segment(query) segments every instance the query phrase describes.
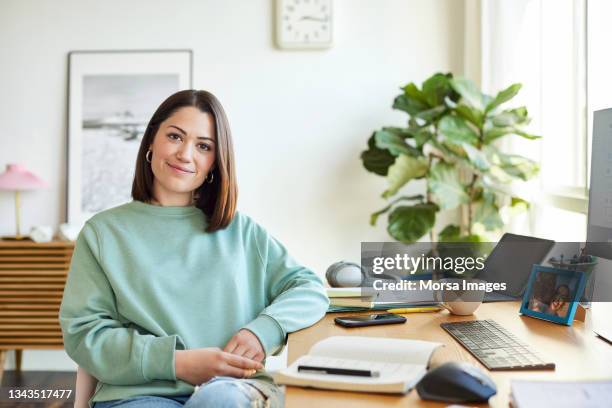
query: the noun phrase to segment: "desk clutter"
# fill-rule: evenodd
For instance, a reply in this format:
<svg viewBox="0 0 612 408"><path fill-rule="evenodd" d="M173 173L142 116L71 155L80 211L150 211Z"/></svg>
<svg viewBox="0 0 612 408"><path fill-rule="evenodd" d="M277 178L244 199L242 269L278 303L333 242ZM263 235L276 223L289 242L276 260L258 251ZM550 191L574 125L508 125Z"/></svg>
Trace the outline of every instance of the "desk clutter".
<svg viewBox="0 0 612 408"><path fill-rule="evenodd" d="M574 383L567 380L585 379L592 382L601 379L601 393L612 387L612 367L607 363L612 355L612 349L608 344L597 338L591 330L595 315L590 310L586 323L578 323L573 327L561 326L519 315L520 301L485 303L475 317L466 319L451 315L445 311L429 313L412 313L404 314L408 322L399 325L346 329L333 324L336 314L329 314L313 330L299 335L297 343L289 341L291 366L274 378L281 383L294 386L287 389L292 406L307 406L312 400L321 398L324 406L334 406L332 402L338 402L337 396L311 389L339 389L358 392L342 394L347 406L358 402L362 405L383 406L389 403L399 406L419 406L429 400L468 405L472 402L485 401L494 390L492 384L497 388L496 394L487 401L494 407L508 407L511 390L516 401L515 407L549 406L596 407L611 406L609 397L604 404L525 404L524 391L514 389L514 380L527 380L537 382L556 382L574 389ZM372 339L407 341L407 346L421 339L446 345L435 349L429 371L404 371L404 378L383 389L379 384L384 383L383 370L376 366L381 355L386 355L395 346L379 346L362 353L354 348L368 335L365 341ZM333 370L320 373L299 370L299 365L328 369L340 368L367 371L367 377L347 376ZM329 354L320 355L318 348L326 336L342 335L341 352L330 347ZM479 328L472 327L464 337L460 327L467 324L492 326L485 336ZM395 359L397 364L415 364L408 353L405 360ZM526 360L521 364L521 358L512 359L516 346ZM382 400L376 393L397 394L397 400L389 396ZM470 357L462 349L471 343L480 347L472 347ZM526 351L534 353L539 360L531 362ZM336 359L349 359L351 364L344 365ZM350 330L358 330L356 337L349 337ZM456 338L441 325L455 331ZM303 357L315 357L315 361L299 359ZM366 316L373 314L367 312L355 315ZM474 339L470 331L479 335ZM586 387L588 394L596 395ZM317 329L321 335L313 335ZM515 370L510 373L502 370Z"/></svg>
<svg viewBox="0 0 612 408"><path fill-rule="evenodd" d="M374 312L381 311L405 315L406 323L382 331L372 328L360 328L380 337L357 337L337 336L320 341L288 368L277 373L274 379L281 384L315 388L363 392L405 394L414 387L420 399L456 403L485 402L499 391L490 403L495 406L507 406L509 397L514 408L526 408L546 406L565 407L612 407L612 371L585 352L588 343L591 350L601 345L590 343L595 333L605 333L609 325L592 325L586 309L580 304L589 276L581 270L552 262L553 267L540 265L553 248L554 242L532 237L505 234L485 262L486 268L476 277L487 282L510 282L506 291L487 291L482 298L466 300L461 290L449 293L457 297L449 300L435 287L428 303L412 294L411 302L393 302L374 286L369 286L368 275L360 265L346 262L335 263L328 271L327 278L332 288L327 289L330 305L328 312L349 312L372 311L369 315L356 313L352 316L327 317L325 321L354 320L359 328L366 321L384 324L385 316ZM427 371L429 358L442 342L451 347L454 341L468 351L478 362L450 361L454 358L442 350L442 363ZM582 378L578 375L567 377L569 360L572 373L579 373L580 367L593 368L597 375L587 376L589 380L602 378L602 381L569 382L564 379ZM428 281L447 282L448 278L424 274L417 279ZM473 306L465 313L453 309L453 302ZM401 330L405 339L385 338L387 331L396 333ZM523 330L539 327L538 336L531 336ZM458 321L457 316L475 314L482 319L471 318ZM517 371L510 379L498 371ZM610 356L607 350L599 349L599 356ZM575 257L580 266L587 263L586 259ZM441 343L421 342L420 338L436 340ZM549 323L563 324L566 328L556 328ZM491 313L492 309L503 311L504 315ZM523 322L519 326L508 314ZM415 279L399 276L401 282ZM426 327L430 328L426 335L419 330ZM589 257L587 266L594 264L593 257ZM576 329L570 327L575 320L579 321ZM430 312L426 318L415 313ZM531 340L537 348L518 337ZM412 403L414 395L405 397ZM527 374L518 371L540 371ZM526 381L521 378L535 379L539 381ZM476 312L481 305L485 310Z"/></svg>

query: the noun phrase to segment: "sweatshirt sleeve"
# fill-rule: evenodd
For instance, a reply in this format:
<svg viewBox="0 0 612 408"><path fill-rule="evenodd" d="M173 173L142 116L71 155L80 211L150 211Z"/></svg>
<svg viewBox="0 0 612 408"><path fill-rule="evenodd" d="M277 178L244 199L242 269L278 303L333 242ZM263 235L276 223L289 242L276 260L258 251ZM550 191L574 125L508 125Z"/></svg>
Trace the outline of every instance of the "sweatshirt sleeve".
<svg viewBox="0 0 612 408"><path fill-rule="evenodd" d="M77 240L61 304L59 317L63 335L65 351L80 366L103 383L118 385L130 385L147 383L156 380L176 380L175 371L174 352L177 346L177 336L158 337L150 334L141 334L135 329L124 326L119 320L113 290L100 262L100 243L95 227L90 222L86 223Z"/></svg>
<svg viewBox="0 0 612 408"><path fill-rule="evenodd" d="M255 233L262 262L265 268L267 296L272 302L261 312L257 318L244 327L254 333L262 343L267 355L276 355L282 350L288 334L312 325L322 318L327 310L329 303L322 281L315 273L297 263L288 253L284 246L269 234L264 229L257 225L255 229Z"/></svg>

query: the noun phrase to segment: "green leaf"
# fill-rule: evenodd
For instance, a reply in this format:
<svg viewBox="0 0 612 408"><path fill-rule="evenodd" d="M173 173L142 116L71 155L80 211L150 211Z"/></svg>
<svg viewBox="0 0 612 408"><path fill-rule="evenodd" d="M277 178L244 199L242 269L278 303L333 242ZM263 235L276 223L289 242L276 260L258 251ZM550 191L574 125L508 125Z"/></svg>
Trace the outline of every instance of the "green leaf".
<svg viewBox="0 0 612 408"><path fill-rule="evenodd" d="M375 131L375 139L376 147L380 149L387 149L392 155L397 156L403 154L414 156L418 156L422 153L417 149L407 144L403 138L394 133L385 130Z"/></svg>
<svg viewBox="0 0 612 408"><path fill-rule="evenodd" d="M478 202L474 215L474 223L479 223L488 231L493 231L502 228L504 224L499 213L499 208L495 202L495 196L491 193L485 193L484 199Z"/></svg>
<svg viewBox="0 0 612 408"><path fill-rule="evenodd" d="M460 103L455 109L458 115L462 117L467 120L473 124L478 128L481 128L483 125L483 120L484 116L483 112L477 109L472 107L465 104Z"/></svg>
<svg viewBox="0 0 612 408"><path fill-rule="evenodd" d="M490 165L486 155L482 150L480 150L473 146L467 143L463 143L462 146L465 152L467 153L469 161L475 168L481 171L485 171L489 169Z"/></svg>
<svg viewBox="0 0 612 408"><path fill-rule="evenodd" d="M516 83L503 90L499 92L493 100L487 104L485 110L485 114L493 110L498 106L506 102L514 97L518 93L522 86L520 83Z"/></svg>
<svg viewBox="0 0 612 408"><path fill-rule="evenodd" d="M420 149L423 145L433 138L433 133L426 127L421 129L420 129L415 133L414 138L414 139L416 143L416 147Z"/></svg>
<svg viewBox="0 0 612 408"><path fill-rule="evenodd" d="M422 203L424 199L424 195L418 194L420 195L407 196L403 196L399 197L391 202L384 208L372 214L370 218L370 225L374 226L376 223L379 216L385 213L395 204L401 201L419 201Z"/></svg>
<svg viewBox="0 0 612 408"><path fill-rule="evenodd" d="M443 104L445 97L451 93L453 89L450 85L450 75L446 74L436 73L425 81L422 86L422 91L429 106L436 107Z"/></svg>
<svg viewBox="0 0 612 408"><path fill-rule="evenodd" d="M520 125L527 125L530 121L526 107L522 107L514 109L510 110L506 110L496 115L490 117L490 120L493 126L500 127L512 127Z"/></svg>
<svg viewBox="0 0 612 408"><path fill-rule="evenodd" d="M452 143L460 145L465 142L474 145L478 143L479 138L476 132L467 124L463 118L453 115L447 115L441 119L438 125L439 130L446 138L446 139Z"/></svg>
<svg viewBox="0 0 612 408"><path fill-rule="evenodd" d="M435 218L437 209L436 205L428 203L429 204L419 204L411 206L400 206L395 208L390 214L388 220L388 225L387 229L390 235L397 240L404 243L412 243L416 241L431 230L435 222Z"/></svg>
<svg viewBox="0 0 612 408"><path fill-rule="evenodd" d="M369 171L382 176L386 176L388 172L388 168L394 163L395 157L388 150L376 148L375 134L372 134L368 141L368 150L362 152L361 157L364 167Z"/></svg>
<svg viewBox="0 0 612 408"><path fill-rule="evenodd" d="M461 183L457 169L454 165L442 162L438 162L430 169L429 184L430 190L437 200L436 200L441 209L451 209L456 207L469 201L469 197L465 190L465 186Z"/></svg>
<svg viewBox="0 0 612 408"><path fill-rule="evenodd" d="M442 142L442 143L446 148L455 158L463 160L467 159L467 155L465 151L461 145L451 144L453 143Z"/></svg>
<svg viewBox="0 0 612 408"><path fill-rule="evenodd" d="M543 137L542 136L534 135L527 133L521 130L515 128L514 131L515 134L524 138L531 140L539 139Z"/></svg>
<svg viewBox="0 0 612 408"><path fill-rule="evenodd" d="M526 209L528 209L530 207L530 203L522 198L516 197L512 196L514 197L511 197L511 207L523 207Z"/></svg>
<svg viewBox="0 0 612 408"><path fill-rule="evenodd" d="M515 216L519 214L527 211L530 207L530 203L518 197L511 197L511 203L508 209L509 213L513 216Z"/></svg>
<svg viewBox="0 0 612 408"><path fill-rule="evenodd" d="M529 180L536 175L539 171L539 164L534 161L524 157L517 155L505 155L500 167L508 174L513 177L519 178L525 181Z"/></svg>
<svg viewBox="0 0 612 408"><path fill-rule="evenodd" d="M383 127L382 130L392 133L404 139L411 138L413 138L415 132L409 128L391 127Z"/></svg>
<svg viewBox="0 0 612 408"><path fill-rule="evenodd" d="M458 241L463 242L479 243L483 243L486 245L477 247L485 256L489 254L492 249L491 247L490 249L491 243L489 242L486 241L488 240L484 237L476 234L472 234L470 235L466 235L459 238ZM480 249L485 247L485 250Z"/></svg>
<svg viewBox="0 0 612 408"><path fill-rule="evenodd" d="M493 127L489 128L486 128L483 135L483 144L489 144L499 138L513 132L513 128L506 128Z"/></svg>
<svg viewBox="0 0 612 408"><path fill-rule="evenodd" d="M513 182L513 178L511 177L498 166L496 165L492 165L489 170L485 177L491 180L492 182L505 184Z"/></svg>
<svg viewBox="0 0 612 408"><path fill-rule="evenodd" d="M414 115L424 110L428 109L428 105L422 104L416 100L409 97L405 95L400 95L395 98L393 105L393 109L401 110L406 112L410 115Z"/></svg>
<svg viewBox="0 0 612 408"><path fill-rule="evenodd" d="M506 174L512 177L521 179L526 181L535 176L539 171L539 165L534 161L520 155L506 154L502 153L493 147L491 146L487 146L486 153L492 166L502 170ZM504 180L498 174L496 178ZM495 172L491 172L493 176L496 176Z"/></svg>
<svg viewBox="0 0 612 408"><path fill-rule="evenodd" d="M501 169L509 175L516 178L522 179L523 181L527 181L537 175L539 171L539 165L535 162L526 158L519 156L513 155L508 157L508 162L501 165Z"/></svg>
<svg viewBox="0 0 612 408"><path fill-rule="evenodd" d="M430 108L424 95L416 86L414 83L410 83L403 88L404 94L397 96L394 101L393 108L407 112L411 116Z"/></svg>
<svg viewBox="0 0 612 408"><path fill-rule="evenodd" d="M408 182L413 179L423 177L427 172L429 164L427 159L424 157L415 158L401 153L396 159L394 164L389 167L387 178L390 187L382 194L383 198L387 198L397 193L398 190Z"/></svg>
<svg viewBox="0 0 612 408"><path fill-rule="evenodd" d="M439 241L443 242L444 241L454 240L460 236L460 227L452 224L450 224L444 228L439 234Z"/></svg>
<svg viewBox="0 0 612 408"><path fill-rule="evenodd" d="M410 129L414 129L420 127L420 126L416 118L410 117L408 121L408 126Z"/></svg>
<svg viewBox="0 0 612 408"><path fill-rule="evenodd" d="M446 106L442 105L440 105L433 108L419 112L419 113L415 114L415 117L425 120L427 122L432 122L445 113L447 110Z"/></svg>
<svg viewBox="0 0 612 408"><path fill-rule="evenodd" d="M485 144L489 144L495 140L503 136L512 134L520 136L530 140L538 139L542 137L540 136L532 135L514 127L493 127L485 129L484 134L483 140Z"/></svg>
<svg viewBox="0 0 612 408"><path fill-rule="evenodd" d="M413 99L419 102L423 105L427 105L427 99L422 91L418 89L418 88L414 83L410 83L408 84L402 88L404 92L404 95Z"/></svg>
<svg viewBox="0 0 612 408"><path fill-rule="evenodd" d="M456 145L439 141L434 138L429 139L429 144L435 148L447 161L462 161L467 159L467 155L461 146Z"/></svg>
<svg viewBox="0 0 612 408"><path fill-rule="evenodd" d="M450 80L450 83L453 89L458 93L459 93L465 102L472 107L482 111L484 110L484 96L481 92L473 82L467 79L460 78Z"/></svg>

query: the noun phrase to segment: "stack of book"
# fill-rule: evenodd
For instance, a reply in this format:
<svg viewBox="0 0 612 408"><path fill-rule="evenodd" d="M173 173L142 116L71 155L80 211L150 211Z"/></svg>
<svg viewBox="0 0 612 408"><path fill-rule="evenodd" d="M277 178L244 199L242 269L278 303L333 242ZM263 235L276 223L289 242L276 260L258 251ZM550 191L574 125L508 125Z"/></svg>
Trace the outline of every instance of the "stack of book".
<svg viewBox="0 0 612 408"><path fill-rule="evenodd" d="M327 294L330 300L329 312L365 311L366 310L385 310L395 308L403 308L427 306L437 304L429 299L415 299L409 302L397 301L384 301L379 298L379 292L373 292L372 288L349 287L343 288L327 288Z"/></svg>
<svg viewBox="0 0 612 408"><path fill-rule="evenodd" d="M361 287L350 287L346 288L327 288L327 294L330 300L330 308L362 308L369 309L373 307L376 297L376 293L370 295L364 291L363 292Z"/></svg>

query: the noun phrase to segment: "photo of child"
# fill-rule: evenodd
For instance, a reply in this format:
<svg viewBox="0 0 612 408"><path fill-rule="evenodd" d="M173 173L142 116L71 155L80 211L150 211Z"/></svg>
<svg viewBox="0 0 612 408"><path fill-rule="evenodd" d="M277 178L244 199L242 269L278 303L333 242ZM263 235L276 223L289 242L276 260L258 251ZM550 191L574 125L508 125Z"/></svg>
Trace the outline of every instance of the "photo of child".
<svg viewBox="0 0 612 408"><path fill-rule="evenodd" d="M560 317L565 318L569 310L570 302L577 283L576 280L568 277L563 277L553 273L541 271L537 273L531 294L529 300L528 309L538 312Z"/></svg>

